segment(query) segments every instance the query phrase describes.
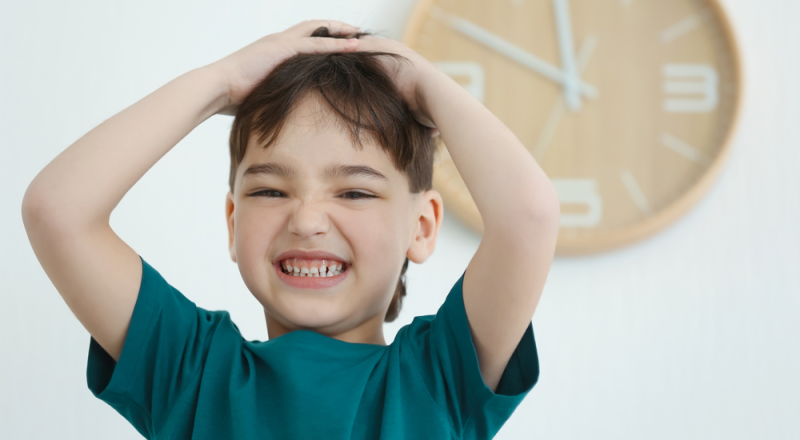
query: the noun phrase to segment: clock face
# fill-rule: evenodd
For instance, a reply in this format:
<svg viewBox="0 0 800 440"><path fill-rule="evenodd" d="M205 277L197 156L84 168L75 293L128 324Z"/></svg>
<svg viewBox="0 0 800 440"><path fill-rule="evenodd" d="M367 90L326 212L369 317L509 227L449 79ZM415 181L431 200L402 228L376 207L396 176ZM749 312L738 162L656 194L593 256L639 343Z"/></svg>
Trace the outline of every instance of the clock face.
<svg viewBox="0 0 800 440"><path fill-rule="evenodd" d="M461 84L515 133L553 182L562 205L557 254L578 254L610 249L648 236L675 220L700 198L717 174L727 152L727 143L739 108L740 80L738 53L728 21L714 0L423 0L417 5L406 32L405 43ZM444 146L438 150L433 185L442 194L447 208L474 230L482 232L481 217ZM493 154L488 144L485 154Z"/></svg>

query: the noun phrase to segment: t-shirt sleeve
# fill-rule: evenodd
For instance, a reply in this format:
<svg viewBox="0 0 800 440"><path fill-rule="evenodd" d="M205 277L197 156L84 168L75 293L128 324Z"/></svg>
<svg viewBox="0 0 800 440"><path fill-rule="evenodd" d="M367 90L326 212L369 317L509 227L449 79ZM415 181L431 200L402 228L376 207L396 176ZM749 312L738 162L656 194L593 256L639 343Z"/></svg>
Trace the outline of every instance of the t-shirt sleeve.
<svg viewBox="0 0 800 440"><path fill-rule="evenodd" d="M417 363L432 397L450 416L455 429L460 429L461 438L475 438L484 439L493 438L538 380L539 372L538 356L533 334L532 323L528 326L510 359L494 393L483 381L464 305L462 287L464 276L463 273L450 291L436 315L416 318L426 318L428 323L423 319L411 333Z"/></svg>
<svg viewBox="0 0 800 440"><path fill-rule="evenodd" d="M88 387L96 397L106 402L125 418L146 438L154 438L166 422L172 408L186 389L195 385L207 357L209 343L220 320L220 312L210 312L198 307L170 284L140 256L142 263L142 276L140 288L122 352L117 363L92 337L90 343L87 370Z"/></svg>

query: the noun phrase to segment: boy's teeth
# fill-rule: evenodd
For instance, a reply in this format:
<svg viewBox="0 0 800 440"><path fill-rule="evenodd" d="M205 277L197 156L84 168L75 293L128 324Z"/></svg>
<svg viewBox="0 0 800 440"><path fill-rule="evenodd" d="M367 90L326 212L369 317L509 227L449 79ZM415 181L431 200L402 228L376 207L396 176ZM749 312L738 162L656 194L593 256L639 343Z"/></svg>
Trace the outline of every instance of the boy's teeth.
<svg viewBox="0 0 800 440"><path fill-rule="evenodd" d="M281 262L282 268L289 274L293 276L308 277L327 277L339 275L343 272L344 264L328 260L314 260L304 261L296 259L289 259Z"/></svg>
<svg viewBox="0 0 800 440"><path fill-rule="evenodd" d="M288 273L298 276L334 276L343 271L344 267L343 263L330 260L299 260L295 258L282 261L281 266Z"/></svg>
<svg viewBox="0 0 800 440"><path fill-rule="evenodd" d="M293 271L289 273L291 276L308 277L329 277L339 275L344 271L338 270L332 270L325 273L320 274L319 272L309 272L304 268L300 271Z"/></svg>

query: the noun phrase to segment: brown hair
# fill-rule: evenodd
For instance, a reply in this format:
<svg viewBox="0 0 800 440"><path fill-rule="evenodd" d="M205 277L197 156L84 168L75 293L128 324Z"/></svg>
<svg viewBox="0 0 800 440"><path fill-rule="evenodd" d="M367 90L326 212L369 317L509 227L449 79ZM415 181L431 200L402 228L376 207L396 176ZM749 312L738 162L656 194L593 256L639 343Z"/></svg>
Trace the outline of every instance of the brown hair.
<svg viewBox="0 0 800 440"><path fill-rule="evenodd" d="M391 159L395 167L407 177L410 193L418 193L431 189L435 143L429 128L418 122L377 57L388 56L407 63L407 58L394 53L357 51L320 54L297 54L277 65L253 90L237 109L230 135L230 150L231 162L229 180L230 192L234 190L237 169L244 157L251 132L257 136L257 142L265 149L275 142L290 112L310 93L318 93L329 106L340 123L350 131L354 146L363 149L362 133L376 141ZM402 304L402 298L406 295L405 276L409 261L407 257L401 269L395 293L384 318L384 322L392 322L398 317ZM348 35L330 35L327 27L319 27L310 36L321 37L348 38ZM357 38L370 33L358 33L350 37Z"/></svg>

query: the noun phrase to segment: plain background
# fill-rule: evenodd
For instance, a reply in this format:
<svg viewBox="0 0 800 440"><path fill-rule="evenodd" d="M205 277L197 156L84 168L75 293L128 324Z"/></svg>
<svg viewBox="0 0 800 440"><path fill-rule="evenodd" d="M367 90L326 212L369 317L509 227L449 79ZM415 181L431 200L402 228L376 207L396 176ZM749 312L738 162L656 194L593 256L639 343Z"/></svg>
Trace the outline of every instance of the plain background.
<svg viewBox="0 0 800 440"><path fill-rule="evenodd" d="M793 0L724 0L738 33L746 67L746 104L727 165L707 195L688 213L657 235L629 247L590 257L556 258L542 300L533 321L541 362L540 381L495 438L502 439L727 440L800 438L800 133L800 50L800 2ZM188 70L214 61L257 39L308 18L336 18L400 39L414 0L172 1L109 2L88 0L27 2L3 0L0 7L0 252L0 437L11 439L135 439L141 436L119 414L91 394L85 381L89 336L53 287L32 252L21 221L20 206L25 187L49 161L93 127ZM227 142L232 117L214 116L187 136L137 183L115 210L110 222L117 233L175 286L202 308L228 310L247 339L268 339L262 309L246 288L228 255L224 211L229 161ZM409 266L409 294L399 319L386 327L387 341L416 315L434 314L478 247L479 239L447 214L436 251L427 264Z"/></svg>

